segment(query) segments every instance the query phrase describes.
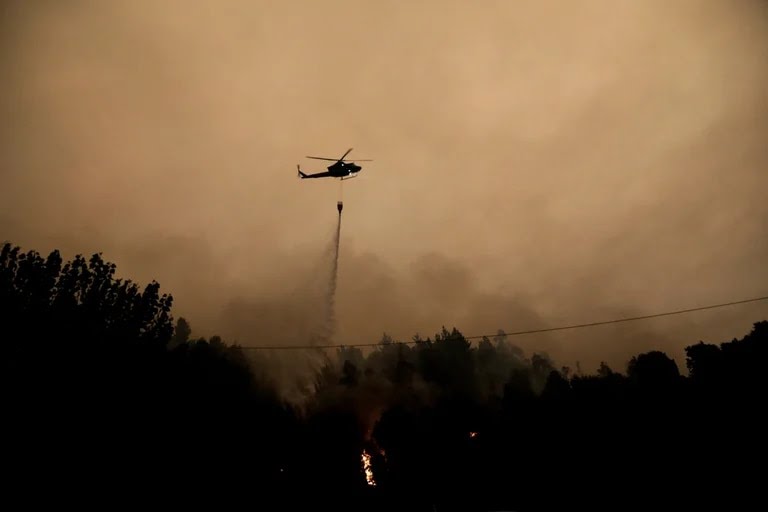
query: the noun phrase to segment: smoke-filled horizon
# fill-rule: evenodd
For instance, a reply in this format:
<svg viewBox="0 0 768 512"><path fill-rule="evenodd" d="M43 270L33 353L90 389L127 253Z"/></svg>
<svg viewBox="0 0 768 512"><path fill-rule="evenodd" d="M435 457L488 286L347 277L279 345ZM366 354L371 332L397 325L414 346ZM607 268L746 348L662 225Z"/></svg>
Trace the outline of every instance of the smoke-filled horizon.
<svg viewBox="0 0 768 512"><path fill-rule="evenodd" d="M335 157L354 146L349 158L371 159L357 178L344 184L345 226L341 241L335 306L338 343L377 341L385 331L397 339L433 335L443 324L471 335L603 320L765 295L768 290L768 203L763 199L768 181L768 7L762 1L590 2L437 2L229 2L5 2L0 9L0 238L45 253L57 247L67 256L100 252L124 275L143 282L155 279L175 297L174 316L188 318L196 335L218 335L245 344L304 344L322 320L323 288L328 268L324 251L335 229L338 183L332 180L298 180L295 169L323 170L322 162L303 159L307 155ZM764 302L688 315L514 339L529 352L546 351L559 363L594 368L602 359L619 368L632 354L651 349L667 350L682 365L682 347L699 340L720 342L768 315Z"/></svg>

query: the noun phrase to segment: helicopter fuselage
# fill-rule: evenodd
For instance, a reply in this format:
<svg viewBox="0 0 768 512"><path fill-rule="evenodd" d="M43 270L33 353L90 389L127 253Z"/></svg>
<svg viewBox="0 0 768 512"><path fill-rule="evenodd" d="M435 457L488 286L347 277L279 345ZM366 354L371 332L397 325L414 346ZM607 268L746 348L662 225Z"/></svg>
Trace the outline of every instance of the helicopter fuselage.
<svg viewBox="0 0 768 512"><path fill-rule="evenodd" d="M350 175L355 174L361 171L361 166L357 165L353 163L341 162L337 162L327 167L328 172L335 177L345 177Z"/></svg>

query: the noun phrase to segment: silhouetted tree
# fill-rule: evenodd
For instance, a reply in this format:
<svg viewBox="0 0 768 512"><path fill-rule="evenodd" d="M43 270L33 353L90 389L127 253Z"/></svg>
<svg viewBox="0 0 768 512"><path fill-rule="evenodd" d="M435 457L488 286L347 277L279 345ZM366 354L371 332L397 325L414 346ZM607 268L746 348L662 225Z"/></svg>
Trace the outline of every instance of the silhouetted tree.
<svg viewBox="0 0 768 512"><path fill-rule="evenodd" d="M627 373L630 381L636 384L640 390L648 392L662 393L677 389L679 383L680 375L679 370L675 362L664 353L660 351L651 351L634 357L628 362Z"/></svg>
<svg viewBox="0 0 768 512"><path fill-rule="evenodd" d="M188 322L181 316L177 321L171 341L171 346L175 347L188 342L191 334L191 328Z"/></svg>
<svg viewBox="0 0 768 512"><path fill-rule="evenodd" d="M3 328L0 386L6 415L15 419L6 433L5 462L23 476L28 460L52 468L57 480L35 482L48 488L69 482L71 490L88 480L92 486L138 496L143 489L122 487L139 470L145 482L161 482L172 487L191 483L180 477L217 467L238 466L253 481L274 482L281 459L289 456L284 439L294 431L295 418L266 381L256 379L243 352L219 339L188 341L191 332L186 322L178 322L175 339L171 312L172 296L160 293L156 281L144 287L115 277L116 266L96 254L87 259L80 255L65 263L57 250L46 257L5 244L0 251L0 322ZM249 437L228 435L234 424ZM58 461L66 461L67 467L60 467Z"/></svg>
<svg viewBox="0 0 768 512"><path fill-rule="evenodd" d="M342 385L351 386L355 386L359 383L360 377L360 373L358 369L355 364L348 360L346 360L343 365L342 373L343 375L340 381Z"/></svg>
<svg viewBox="0 0 768 512"><path fill-rule="evenodd" d="M601 361L597 373L598 376L603 378L607 378L614 374L613 370L603 361Z"/></svg>
<svg viewBox="0 0 768 512"><path fill-rule="evenodd" d="M549 399L562 400L567 399L570 395L570 384L562 374L553 370L550 373L543 391L542 394L542 398Z"/></svg>

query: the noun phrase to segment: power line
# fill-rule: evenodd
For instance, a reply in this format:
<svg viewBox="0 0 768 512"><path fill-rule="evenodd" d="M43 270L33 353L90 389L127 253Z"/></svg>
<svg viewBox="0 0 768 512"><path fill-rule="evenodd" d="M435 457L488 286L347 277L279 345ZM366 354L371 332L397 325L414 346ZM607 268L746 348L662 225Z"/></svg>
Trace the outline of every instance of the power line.
<svg viewBox="0 0 768 512"><path fill-rule="evenodd" d="M554 327L521 331L509 332L502 335L498 333L468 336L463 336L465 340L488 338L499 336L517 336L565 330L584 328L596 326L620 323L695 312L704 310L720 308L754 302L768 300L768 296L760 297L711 305L633 317L628 317L603 321ZM381 342L375 343L340 344L318 345L296 345L274 346L244 346L239 348L246 350L270 350L313 349L362 347L380 346ZM395 342L391 344L402 344L407 345L419 343L415 341L406 341L404 342Z"/></svg>

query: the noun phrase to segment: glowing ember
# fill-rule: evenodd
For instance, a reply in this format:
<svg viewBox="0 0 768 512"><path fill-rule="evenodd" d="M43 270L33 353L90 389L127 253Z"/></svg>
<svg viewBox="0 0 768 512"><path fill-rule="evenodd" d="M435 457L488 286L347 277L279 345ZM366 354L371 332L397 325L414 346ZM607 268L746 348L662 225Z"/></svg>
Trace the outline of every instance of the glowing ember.
<svg viewBox="0 0 768 512"><path fill-rule="evenodd" d="M475 438L477 434L477 432L470 432L469 434L470 438Z"/></svg>
<svg viewBox="0 0 768 512"><path fill-rule="evenodd" d="M370 486L376 486L371 467L370 456L367 451L363 450L362 455L362 459L363 469L365 473L367 484Z"/></svg>

